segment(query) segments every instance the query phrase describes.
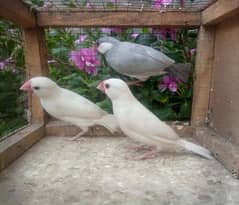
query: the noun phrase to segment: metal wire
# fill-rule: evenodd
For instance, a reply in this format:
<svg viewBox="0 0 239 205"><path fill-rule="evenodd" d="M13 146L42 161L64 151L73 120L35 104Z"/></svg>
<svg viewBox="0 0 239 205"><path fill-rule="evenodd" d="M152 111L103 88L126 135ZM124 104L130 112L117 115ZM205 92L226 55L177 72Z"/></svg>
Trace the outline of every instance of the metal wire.
<svg viewBox="0 0 239 205"><path fill-rule="evenodd" d="M83 0L85 1L79 0L50 0L38 1L38 3L34 3L30 0L22 0L28 4L32 7L38 10L54 10L61 9L74 8L92 10L97 9L106 10L113 10L117 11L123 9L128 11L133 10L138 10L142 11L147 10L176 10L186 9L187 10L201 10L205 8L217 0L176 0L166 1L163 2L158 0Z"/></svg>

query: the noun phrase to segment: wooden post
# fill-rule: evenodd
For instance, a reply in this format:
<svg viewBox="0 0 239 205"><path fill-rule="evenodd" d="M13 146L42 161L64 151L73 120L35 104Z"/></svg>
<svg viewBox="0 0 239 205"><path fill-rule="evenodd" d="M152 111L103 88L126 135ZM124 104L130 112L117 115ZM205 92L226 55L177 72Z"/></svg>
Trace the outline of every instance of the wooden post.
<svg viewBox="0 0 239 205"><path fill-rule="evenodd" d="M45 36L44 29L40 28L34 28L32 29L24 29L23 32L24 49L27 78L28 79L35 76L47 76L48 72L47 56L47 52L45 40ZM46 114L43 109L38 98L37 97L33 95L29 95L29 98L28 103L31 116L30 121L30 123L46 123Z"/></svg>
<svg viewBox="0 0 239 205"><path fill-rule="evenodd" d="M220 22L221 22L227 18L231 17L238 13L239 13L239 0L219 0L213 4L202 12L202 24L205 25L214 25Z"/></svg>
<svg viewBox="0 0 239 205"><path fill-rule="evenodd" d="M197 53L195 71L194 93L193 100L192 111L191 122L193 126L202 126L208 121L209 103L211 84L211 80L213 64L214 55L215 33L215 27L207 27L201 26L199 31L199 35L197 45Z"/></svg>

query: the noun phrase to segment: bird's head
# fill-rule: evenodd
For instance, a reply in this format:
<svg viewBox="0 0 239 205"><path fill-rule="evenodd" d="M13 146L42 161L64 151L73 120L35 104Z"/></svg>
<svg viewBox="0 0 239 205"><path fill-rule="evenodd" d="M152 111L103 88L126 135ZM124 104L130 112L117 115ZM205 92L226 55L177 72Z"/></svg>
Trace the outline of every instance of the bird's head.
<svg viewBox="0 0 239 205"><path fill-rule="evenodd" d="M59 88L58 87L56 83L50 79L46 77L34 77L24 83L21 87L20 90L32 92L37 95L37 96L41 98L50 96L55 91Z"/></svg>
<svg viewBox="0 0 239 205"><path fill-rule="evenodd" d="M104 54L108 51L116 44L120 42L120 41L112 37L106 36L104 37L102 37L97 40L98 47L97 49L99 53Z"/></svg>
<svg viewBox="0 0 239 205"><path fill-rule="evenodd" d="M114 78L112 78L110 79L99 82L101 83L96 87L108 96L111 100L115 100L120 98L124 96L125 97L131 97L132 95L130 90L128 86L123 80Z"/></svg>
<svg viewBox="0 0 239 205"><path fill-rule="evenodd" d="M114 44L121 42L119 40L110 36L105 36L100 38L97 40L98 45L99 44L104 43L106 42Z"/></svg>

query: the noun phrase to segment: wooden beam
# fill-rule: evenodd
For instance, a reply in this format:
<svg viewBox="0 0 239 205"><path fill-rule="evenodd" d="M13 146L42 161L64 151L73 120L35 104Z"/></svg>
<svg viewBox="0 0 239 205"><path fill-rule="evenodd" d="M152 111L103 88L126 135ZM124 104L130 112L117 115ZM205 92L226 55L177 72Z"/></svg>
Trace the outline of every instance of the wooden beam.
<svg viewBox="0 0 239 205"><path fill-rule="evenodd" d="M47 51L46 46L44 29L40 28L35 28L33 29L24 29L23 34L23 41L25 57L25 61L27 73L27 77L28 79L35 76L47 76L48 72L47 55ZM31 115L31 123L42 122L46 122L46 113L44 112L39 100L35 95L29 95L29 107Z"/></svg>
<svg viewBox="0 0 239 205"><path fill-rule="evenodd" d="M41 11L37 13L37 24L42 27L101 27L108 26L127 27L132 26L130 27L161 26L165 26L188 27L198 27L201 22L201 17L200 12L173 11L162 12L156 11L104 11L100 10L92 11L84 11L77 9L73 9L69 10L65 10Z"/></svg>
<svg viewBox="0 0 239 205"><path fill-rule="evenodd" d="M34 27L36 25L35 16L25 4L20 0L11 0L3 1L5 0L0 0L0 16L6 19L11 21L19 26L26 28Z"/></svg>
<svg viewBox="0 0 239 205"><path fill-rule="evenodd" d="M228 140L228 138L225 138L220 135L213 130L209 128L204 127L202 128L197 128L195 131L194 138L201 144L208 148L212 153L215 157L217 159L230 171L232 172L235 177L239 178L239 153L238 144L233 143Z"/></svg>
<svg viewBox="0 0 239 205"><path fill-rule="evenodd" d="M44 135L44 128L43 124L33 124L21 130L15 134L6 138L2 141L0 143L0 170L6 168L9 164L15 160L34 144L41 139Z"/></svg>
<svg viewBox="0 0 239 205"><path fill-rule="evenodd" d="M216 24L227 18L236 14L237 13L239 13L239 0L218 0L217 2L213 4L205 10L202 13L202 24L207 25L211 25Z"/></svg>
<svg viewBox="0 0 239 205"><path fill-rule="evenodd" d="M209 105L211 85L211 80L213 65L214 55L215 33L215 27L207 27L201 26L199 31L199 35L197 45L197 53L195 69L194 93L193 99L192 112L191 122L193 126L201 126L208 122L208 117Z"/></svg>

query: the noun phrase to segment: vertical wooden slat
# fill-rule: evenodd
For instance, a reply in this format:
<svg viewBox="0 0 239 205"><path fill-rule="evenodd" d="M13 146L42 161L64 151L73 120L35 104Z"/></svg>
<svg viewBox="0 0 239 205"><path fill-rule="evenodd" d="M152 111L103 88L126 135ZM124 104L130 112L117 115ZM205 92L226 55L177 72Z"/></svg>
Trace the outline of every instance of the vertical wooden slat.
<svg viewBox="0 0 239 205"><path fill-rule="evenodd" d="M38 76L47 76L48 72L47 55L47 51L46 46L44 29L40 28L36 28L32 29L24 29L23 32L24 49L25 57L25 61L27 73L27 79L30 79L31 77ZM29 123L37 123L41 122L45 123L46 121L46 114L42 108L39 100L36 96L32 95L29 95L29 109L31 113L31 122Z"/></svg>
<svg viewBox="0 0 239 205"><path fill-rule="evenodd" d="M197 54L195 72L195 76L196 78L194 84L194 91L192 111L191 122L193 126L201 126L207 122L209 103L211 84L211 80L213 64L214 55L215 33L215 27L207 27L201 26L199 31L199 35L197 45Z"/></svg>

